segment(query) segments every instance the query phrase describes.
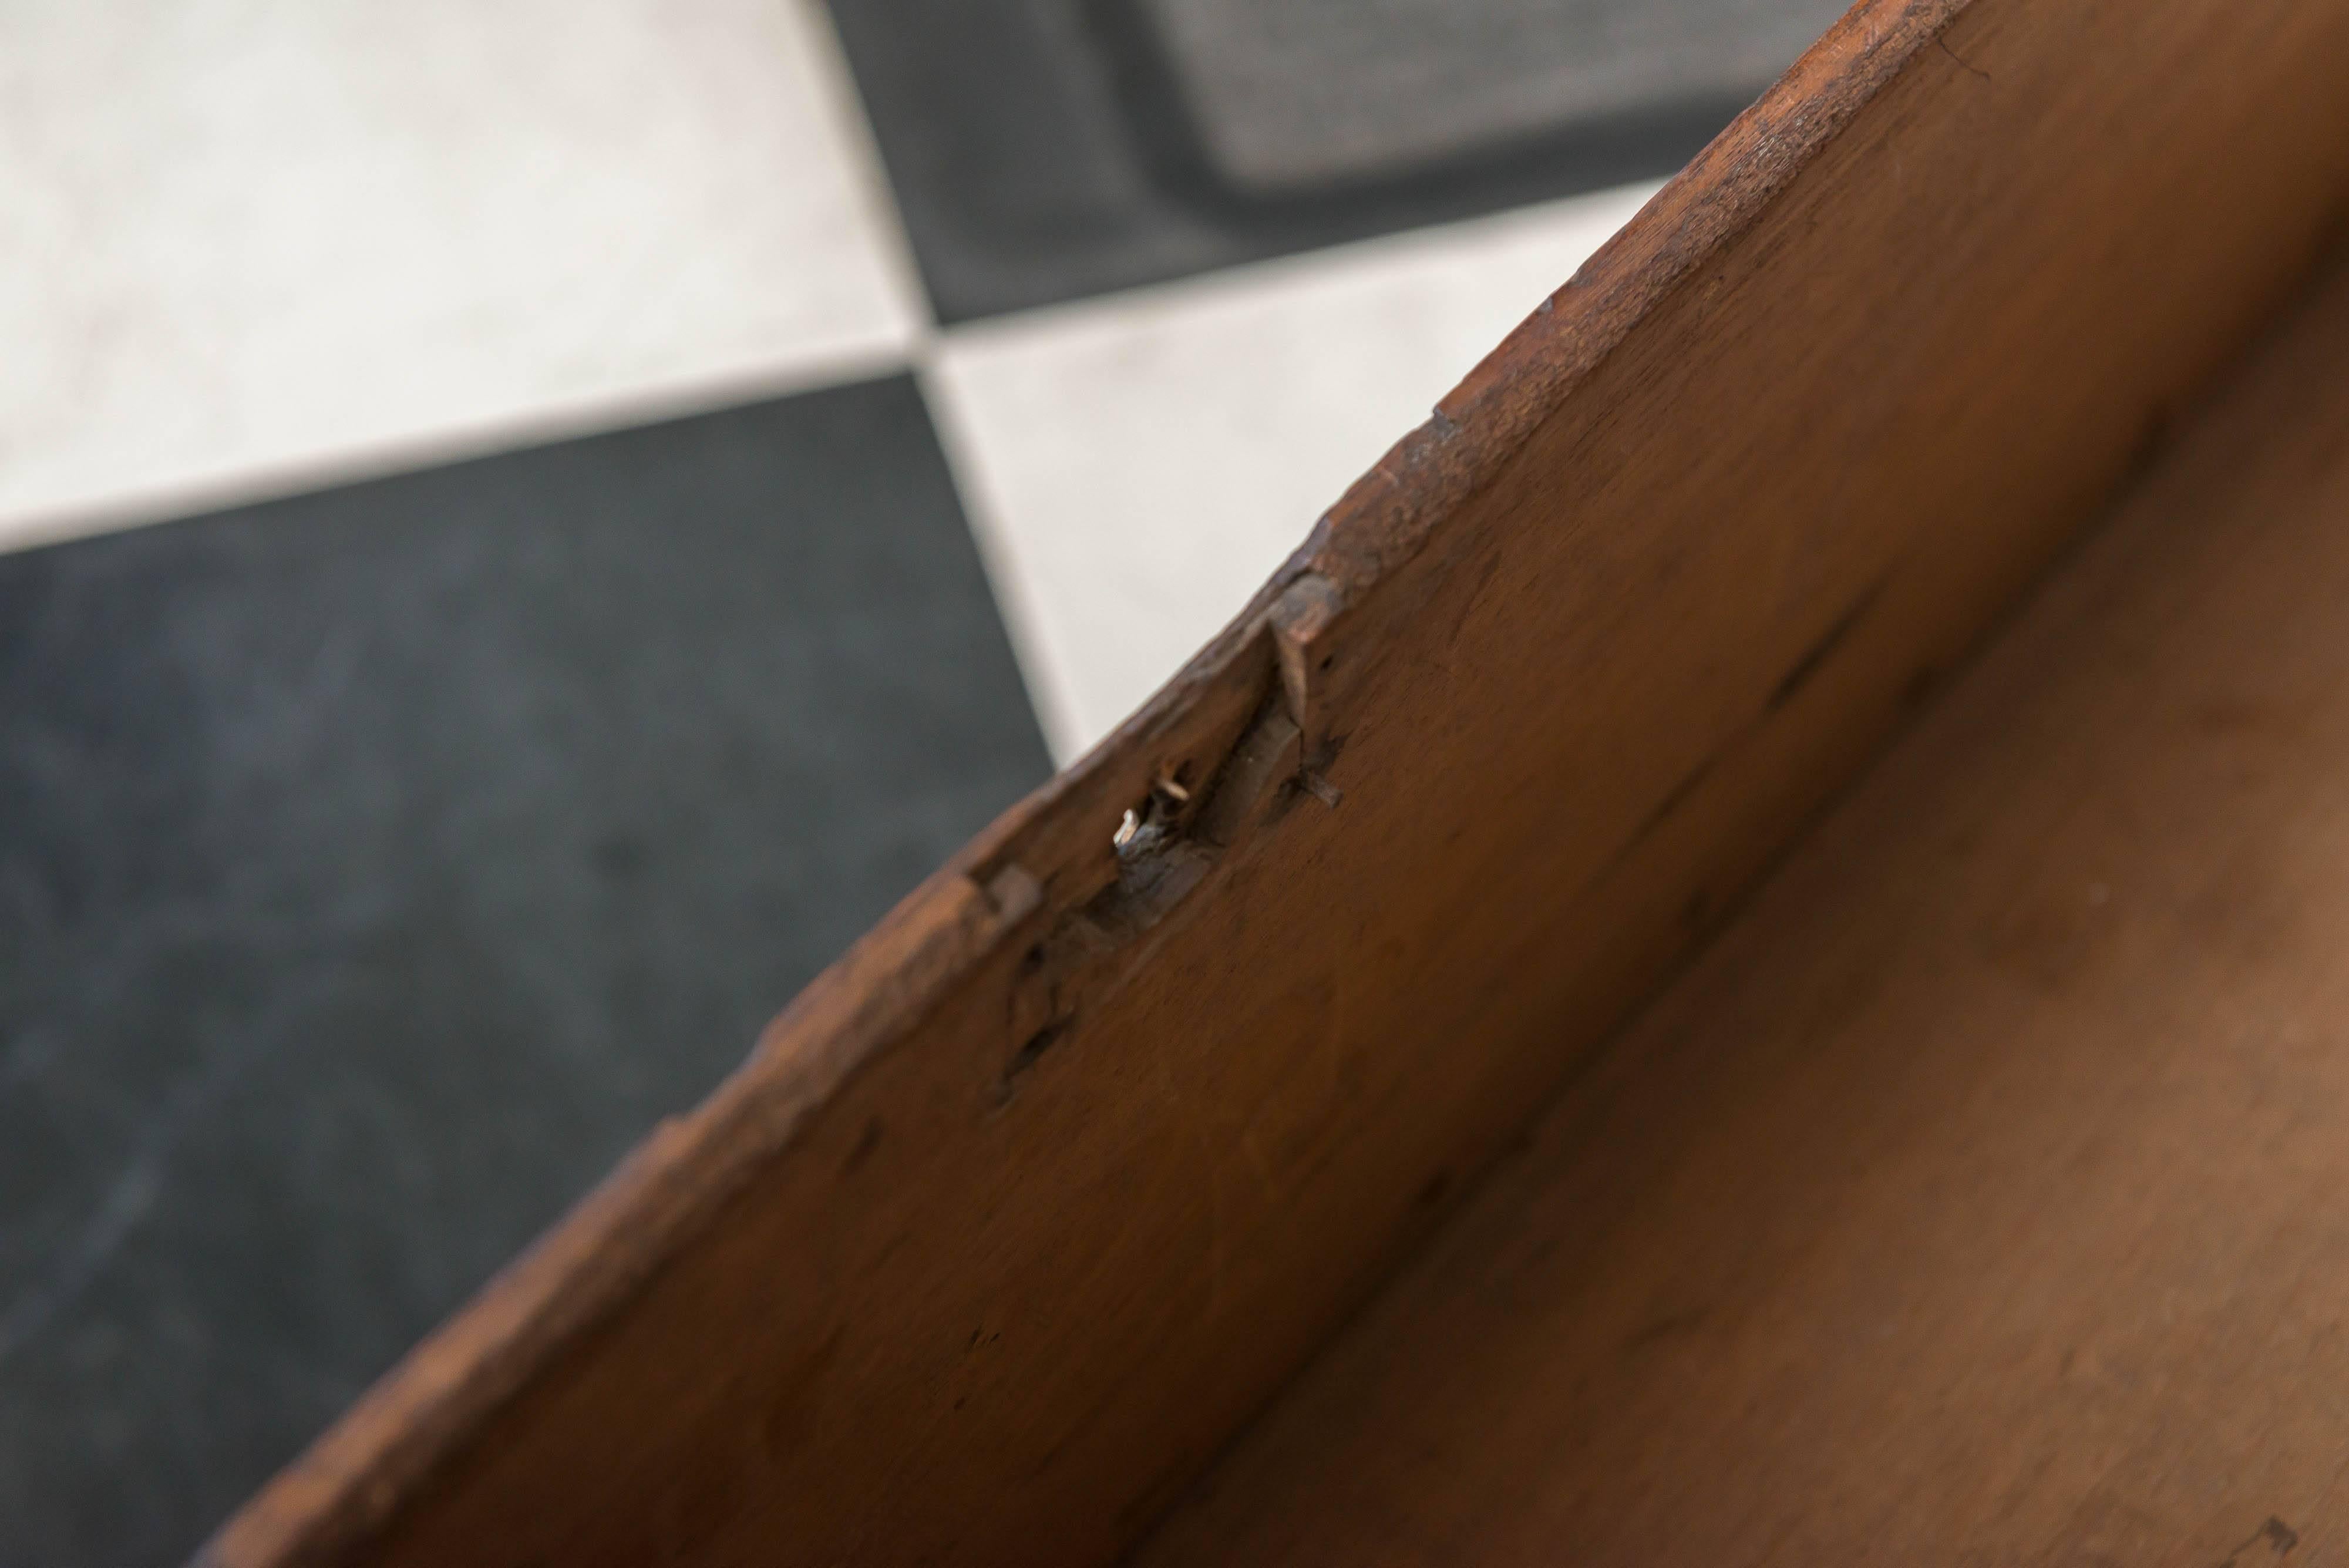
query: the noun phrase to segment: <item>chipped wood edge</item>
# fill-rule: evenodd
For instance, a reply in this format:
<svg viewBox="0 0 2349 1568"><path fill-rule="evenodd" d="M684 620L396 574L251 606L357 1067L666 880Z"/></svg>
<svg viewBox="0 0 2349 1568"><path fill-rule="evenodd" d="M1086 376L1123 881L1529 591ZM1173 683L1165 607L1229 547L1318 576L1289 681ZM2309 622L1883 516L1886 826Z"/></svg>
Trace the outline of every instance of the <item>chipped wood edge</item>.
<svg viewBox="0 0 2349 1568"><path fill-rule="evenodd" d="M816 980L766 1029L747 1061L692 1113L665 1121L613 1174L380 1381L306 1452L229 1521L195 1560L212 1568L332 1563L380 1532L497 1411L626 1308L667 1262L705 1233L735 1194L792 1148L803 1123L861 1070L911 1036L993 949L1049 903L1063 915L1102 890L1107 823L1144 795L1172 753L1221 756L1214 775L1259 794L1274 771L1294 769L1300 788L1335 805L1316 771L1323 697L1317 680L1373 592L1398 580L1458 510L1495 477L1537 428L1662 304L1741 237L1866 105L1970 7L1973 0L1864 0L1670 183L1348 491L1240 614L1122 727L984 831Z"/></svg>

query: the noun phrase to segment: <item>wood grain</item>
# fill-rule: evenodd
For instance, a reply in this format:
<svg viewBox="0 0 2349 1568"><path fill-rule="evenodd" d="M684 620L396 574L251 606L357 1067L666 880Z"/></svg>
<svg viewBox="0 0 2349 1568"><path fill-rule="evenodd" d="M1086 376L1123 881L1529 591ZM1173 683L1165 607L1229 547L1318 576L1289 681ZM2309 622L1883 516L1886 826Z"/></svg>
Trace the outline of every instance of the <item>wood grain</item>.
<svg viewBox="0 0 2349 1568"><path fill-rule="evenodd" d="M219 1534L213 1564L1109 1560L1132 1542L1411 1248L1567 1074L1710 933L1739 892L2132 469L2167 418L2303 276L2349 180L2349 5L2273 5L2249 26L2239 0L1878 0L1857 10L1345 498L1244 617L1105 746L984 835L778 1020L740 1075L650 1145ZM1129 807L1152 817L1148 853L1121 859L1110 836Z"/></svg>
<svg viewBox="0 0 2349 1568"><path fill-rule="evenodd" d="M1717 943L1574 1085L1455 1223L1278 1405L1138 1560L1152 1568L1185 1563L2255 1563L2339 1561L2349 1546L2349 273L2286 327L2143 489L1776 875Z"/></svg>

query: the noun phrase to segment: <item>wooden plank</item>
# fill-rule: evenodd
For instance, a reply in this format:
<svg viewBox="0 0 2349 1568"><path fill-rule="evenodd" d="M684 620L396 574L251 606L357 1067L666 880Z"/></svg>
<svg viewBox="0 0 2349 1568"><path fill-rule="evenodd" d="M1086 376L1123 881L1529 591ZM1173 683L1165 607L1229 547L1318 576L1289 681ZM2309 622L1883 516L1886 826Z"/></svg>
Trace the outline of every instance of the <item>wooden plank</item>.
<svg viewBox="0 0 2349 1568"><path fill-rule="evenodd" d="M2229 0L1879 0L1858 8L1347 497L1239 623L1102 749L981 837L786 1012L720 1095L650 1145L220 1533L213 1564L1108 1559L1134 1539L1419 1237L1539 1101L1715 924L1719 911L2112 489L2170 409L2302 275L2349 171L2349 7L2283 6L2251 27ZM1122 861L1110 836L1129 807L1153 816L1146 853Z"/></svg>
<svg viewBox="0 0 2349 1568"><path fill-rule="evenodd" d="M2337 1560L2349 1526L2349 274L2341 275L1999 642L1785 867L1710 951L1575 1085L1459 1220L1224 1462L1141 1563L2259 1563Z"/></svg>

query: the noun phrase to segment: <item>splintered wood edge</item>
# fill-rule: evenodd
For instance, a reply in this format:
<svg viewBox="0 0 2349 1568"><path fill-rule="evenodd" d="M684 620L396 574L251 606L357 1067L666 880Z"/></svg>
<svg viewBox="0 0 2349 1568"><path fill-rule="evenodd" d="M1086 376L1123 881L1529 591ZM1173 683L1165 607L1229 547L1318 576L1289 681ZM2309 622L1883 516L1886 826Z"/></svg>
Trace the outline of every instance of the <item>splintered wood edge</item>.
<svg viewBox="0 0 2349 1568"><path fill-rule="evenodd" d="M1294 757L1309 791L1318 743L1316 682L1372 595L1407 576L1414 557L1648 316L1740 237L1871 99L1971 5L1972 0L1864 0L1589 259L1337 502L1240 615L1112 736L990 826L815 981L767 1029L746 1062L696 1111L666 1121L601 1185L412 1353L221 1530L199 1563L287 1564L336 1560L395 1517L498 1409L626 1306L667 1262L704 1233L732 1196L791 1150L806 1116L884 1052L907 1039L993 947L1047 902L1058 912L1097 891L1111 825L1147 794L1168 756Z"/></svg>

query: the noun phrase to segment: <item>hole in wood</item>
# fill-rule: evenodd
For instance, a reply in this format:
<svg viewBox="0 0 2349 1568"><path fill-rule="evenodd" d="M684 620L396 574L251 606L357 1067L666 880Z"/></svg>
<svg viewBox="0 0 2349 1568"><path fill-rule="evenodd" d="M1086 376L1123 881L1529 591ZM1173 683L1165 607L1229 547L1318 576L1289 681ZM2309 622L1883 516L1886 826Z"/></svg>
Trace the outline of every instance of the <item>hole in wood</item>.
<svg viewBox="0 0 2349 1568"><path fill-rule="evenodd" d="M1187 781L1189 763L1160 774L1141 803L1124 812L1112 838L1112 846L1122 860L1132 860L1145 855L1170 839L1193 803L1193 793Z"/></svg>

